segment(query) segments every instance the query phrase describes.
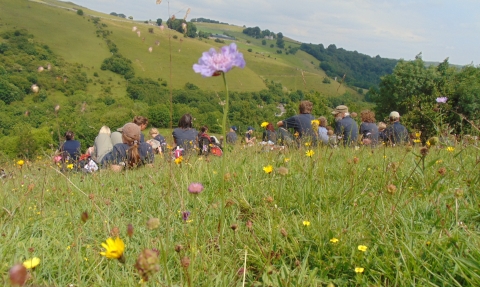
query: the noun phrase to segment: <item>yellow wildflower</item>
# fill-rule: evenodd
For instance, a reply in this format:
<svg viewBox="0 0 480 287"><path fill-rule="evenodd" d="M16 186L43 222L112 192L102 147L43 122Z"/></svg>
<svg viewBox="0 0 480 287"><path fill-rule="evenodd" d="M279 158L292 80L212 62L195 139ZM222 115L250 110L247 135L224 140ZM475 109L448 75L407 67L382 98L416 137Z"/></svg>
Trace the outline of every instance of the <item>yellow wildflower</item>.
<svg viewBox="0 0 480 287"><path fill-rule="evenodd" d="M453 152L455 149L456 148L450 146L445 149L449 152Z"/></svg>
<svg viewBox="0 0 480 287"><path fill-rule="evenodd" d="M308 221L303 221L303 225L306 226L310 226L310 222Z"/></svg>
<svg viewBox="0 0 480 287"><path fill-rule="evenodd" d="M313 150L309 150L306 152L306 156L308 157L312 157L315 153Z"/></svg>
<svg viewBox="0 0 480 287"><path fill-rule="evenodd" d="M177 158L173 161L177 164L179 164L183 161L183 157L181 156Z"/></svg>
<svg viewBox="0 0 480 287"><path fill-rule="evenodd" d="M40 259L37 257L33 257L35 258L29 259L23 262L23 266L28 269L32 269L39 265L40 263Z"/></svg>
<svg viewBox="0 0 480 287"><path fill-rule="evenodd" d="M124 243L118 236L116 239L108 238L105 243L101 244L104 249L105 247L105 252L100 252L100 254L110 259L118 259L122 262L123 259L124 261L123 255L125 247Z"/></svg>
<svg viewBox="0 0 480 287"><path fill-rule="evenodd" d="M312 120L311 123L312 126L317 126L317 128L320 124L319 120Z"/></svg>
<svg viewBox="0 0 480 287"><path fill-rule="evenodd" d="M262 122L261 127L264 128L268 126L269 122Z"/></svg>
<svg viewBox="0 0 480 287"><path fill-rule="evenodd" d="M285 158L284 161L286 163L290 161L290 159L289 158Z"/></svg>
<svg viewBox="0 0 480 287"><path fill-rule="evenodd" d="M417 132L416 131L415 136L417 139L420 138L421 134L421 132Z"/></svg>
<svg viewBox="0 0 480 287"><path fill-rule="evenodd" d="M268 174L272 172L273 171L273 167L270 165L263 167L264 172Z"/></svg>
<svg viewBox="0 0 480 287"><path fill-rule="evenodd" d="M355 270L356 273L363 273L364 272L364 268L360 267L356 267Z"/></svg>
<svg viewBox="0 0 480 287"><path fill-rule="evenodd" d="M311 146L311 143L310 142L306 142L305 145L307 147Z"/></svg>
<svg viewBox="0 0 480 287"><path fill-rule="evenodd" d="M364 245L360 245L358 246L358 250L359 250L363 252L365 252L366 251L368 247Z"/></svg>
<svg viewBox="0 0 480 287"><path fill-rule="evenodd" d="M72 164L68 164L67 167L69 169L73 169L74 165Z"/></svg>
<svg viewBox="0 0 480 287"><path fill-rule="evenodd" d="M25 162L23 161L25 160L19 160L18 162L17 160L17 165L22 166L23 166Z"/></svg>
<svg viewBox="0 0 480 287"><path fill-rule="evenodd" d="M331 240L330 238L330 242L334 244L338 243L339 241L340 240L336 238L332 238Z"/></svg>

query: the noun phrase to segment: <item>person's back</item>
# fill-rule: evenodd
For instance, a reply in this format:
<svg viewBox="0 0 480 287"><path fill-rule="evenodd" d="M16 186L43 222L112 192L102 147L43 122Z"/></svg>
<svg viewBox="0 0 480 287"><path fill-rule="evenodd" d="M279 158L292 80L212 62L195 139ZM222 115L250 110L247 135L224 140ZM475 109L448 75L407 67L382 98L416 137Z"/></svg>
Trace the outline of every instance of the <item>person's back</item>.
<svg viewBox="0 0 480 287"><path fill-rule="evenodd" d="M396 145L405 144L409 142L409 136L408 131L405 126L404 126L399 122L394 122L393 124L388 127L387 128L385 133L392 145Z"/></svg>
<svg viewBox="0 0 480 287"><path fill-rule="evenodd" d="M356 143L358 136L358 128L357 123L348 115L336 122L336 124L335 133L343 138L343 144L346 146L353 144L351 143Z"/></svg>
<svg viewBox="0 0 480 287"><path fill-rule="evenodd" d="M189 114L184 114L179 121L178 127L173 130L172 135L174 139L175 144L186 151L191 150L195 148L197 143L197 138L198 132L192 127L192 123L193 117Z"/></svg>
<svg viewBox="0 0 480 287"><path fill-rule="evenodd" d="M237 140L238 137L236 133L237 129L236 126L232 126L231 128L230 126L230 131L228 132L226 136L226 140L228 144L235 144Z"/></svg>
<svg viewBox="0 0 480 287"><path fill-rule="evenodd" d="M403 126L400 122L400 116L398 112L394 111L392 111L389 116L390 120L393 123L386 129L385 133L392 146L405 144L409 142L409 135L408 131L405 126Z"/></svg>
<svg viewBox="0 0 480 287"><path fill-rule="evenodd" d="M101 164L103 165L108 164L121 164L129 161L128 155L128 151L131 146L125 143L120 143L115 145L114 144L112 151L103 157ZM140 142L142 143L138 143L138 152L140 156L140 166L148 163L152 163L154 158L154 153L151 145L145 142Z"/></svg>
<svg viewBox="0 0 480 287"><path fill-rule="evenodd" d="M95 139L94 144L93 159L97 162L101 162L101 161L106 154L110 152L113 148L113 146L110 135L110 130L108 127L104 126L100 129L98 136Z"/></svg>
<svg viewBox="0 0 480 287"><path fill-rule="evenodd" d="M74 133L71 131L67 131L65 134L66 141L61 145L60 151L62 152L62 156L63 160L70 160L77 161L81 154L81 145L79 141L74 140Z"/></svg>
<svg viewBox="0 0 480 287"><path fill-rule="evenodd" d="M117 131L113 132L112 132L110 136L112 144L112 146L115 146L117 144L122 143L122 136L121 132Z"/></svg>
<svg viewBox="0 0 480 287"><path fill-rule="evenodd" d="M379 133L378 130L376 123L372 123L362 122L360 126L360 132L362 135L362 139L365 140L367 139L370 140L372 146L374 146L378 144Z"/></svg>

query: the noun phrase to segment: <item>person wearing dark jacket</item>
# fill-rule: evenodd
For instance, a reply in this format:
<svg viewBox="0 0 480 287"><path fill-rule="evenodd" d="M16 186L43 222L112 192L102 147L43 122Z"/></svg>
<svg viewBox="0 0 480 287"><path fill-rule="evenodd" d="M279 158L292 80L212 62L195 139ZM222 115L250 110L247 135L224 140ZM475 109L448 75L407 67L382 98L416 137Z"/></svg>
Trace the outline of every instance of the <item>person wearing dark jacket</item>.
<svg viewBox="0 0 480 287"><path fill-rule="evenodd" d="M358 136L358 128L357 124L350 116L348 112L348 107L344 105L341 105L336 107L336 109L331 113L336 117L336 121L334 133L336 134L338 138L343 139L343 145L345 146L356 145Z"/></svg>
<svg viewBox="0 0 480 287"><path fill-rule="evenodd" d="M81 154L81 145L79 141L74 140L74 133L71 131L67 131L65 134L65 138L66 140L62 145L60 148L60 152L62 153L62 158L64 161L69 160L77 161Z"/></svg>
<svg viewBox="0 0 480 287"><path fill-rule="evenodd" d="M401 145L403 145L409 143L409 135L408 131L405 126L403 126L400 122L400 115L397 111L392 111L389 116L389 117L391 124L386 130L385 133L388 139L388 140L392 146Z"/></svg>

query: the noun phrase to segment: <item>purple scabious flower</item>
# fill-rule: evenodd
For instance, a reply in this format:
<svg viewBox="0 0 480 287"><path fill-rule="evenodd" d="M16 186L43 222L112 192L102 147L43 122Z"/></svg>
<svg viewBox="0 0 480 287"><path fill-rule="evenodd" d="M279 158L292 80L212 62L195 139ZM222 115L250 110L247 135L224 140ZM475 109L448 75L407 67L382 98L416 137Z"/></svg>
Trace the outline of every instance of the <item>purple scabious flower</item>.
<svg viewBox="0 0 480 287"><path fill-rule="evenodd" d="M436 102L439 103L446 103L448 99L447 97L438 97L437 99L436 97Z"/></svg>
<svg viewBox="0 0 480 287"><path fill-rule="evenodd" d="M191 213L189 211L185 211L183 212L182 213L182 218L184 222L185 220L185 223L188 219Z"/></svg>
<svg viewBox="0 0 480 287"><path fill-rule="evenodd" d="M209 51L203 53L201 58L198 60L198 64L193 64L193 69L196 73L200 73L204 77L219 76L222 72L225 73L229 71L236 66L241 68L245 68L245 61L242 53L238 52L237 47L235 43L232 43L228 46L223 46L218 53L213 47Z"/></svg>
<svg viewBox="0 0 480 287"><path fill-rule="evenodd" d="M201 183L195 182L193 183L191 183L188 187L188 191L193 194L198 194L202 192L204 188L204 187Z"/></svg>

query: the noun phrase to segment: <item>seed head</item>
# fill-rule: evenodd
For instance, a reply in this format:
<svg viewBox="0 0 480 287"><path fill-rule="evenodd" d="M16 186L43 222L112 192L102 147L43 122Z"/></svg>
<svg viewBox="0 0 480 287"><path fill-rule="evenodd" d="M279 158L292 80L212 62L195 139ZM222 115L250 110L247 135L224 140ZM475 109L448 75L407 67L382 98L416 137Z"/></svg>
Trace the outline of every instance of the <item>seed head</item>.
<svg viewBox="0 0 480 287"><path fill-rule="evenodd" d="M447 171L445 167L443 167L439 169L438 172L439 174L443 176L444 175L448 172Z"/></svg>
<svg viewBox="0 0 480 287"><path fill-rule="evenodd" d="M182 267L187 268L189 267L190 263L190 259L186 256L181 259L181 263Z"/></svg>
<svg viewBox="0 0 480 287"><path fill-rule="evenodd" d="M130 237L132 237L134 232L134 228L132 224L128 224L127 229L127 235Z"/></svg>
<svg viewBox="0 0 480 287"><path fill-rule="evenodd" d="M237 231L235 230L239 227L238 226L237 224L232 224L230 228L234 231Z"/></svg>
<svg viewBox="0 0 480 287"><path fill-rule="evenodd" d="M82 212L81 216L81 220L85 223L89 218L88 212L87 211L83 211L85 212Z"/></svg>
<svg viewBox="0 0 480 287"><path fill-rule="evenodd" d="M151 230L156 229L158 228L160 224L160 220L157 218L150 218L147 222L147 228Z"/></svg>
<svg viewBox="0 0 480 287"><path fill-rule="evenodd" d="M158 263L158 252L155 251L151 249L144 249L139 255L136 262L135 267L142 278L145 282L149 280L149 279L152 275L160 270L160 267Z"/></svg>
<svg viewBox="0 0 480 287"><path fill-rule="evenodd" d="M178 253L183 249L183 245L179 244L178 243L175 247L175 251Z"/></svg>
<svg viewBox="0 0 480 287"><path fill-rule="evenodd" d="M397 188L395 185L391 184L390 183L387 187L387 191L392 194L394 194L396 192Z"/></svg>
<svg viewBox="0 0 480 287"><path fill-rule="evenodd" d="M113 228L110 233L111 233L111 236L114 237L118 237L120 233L120 231L118 227L113 227Z"/></svg>
<svg viewBox="0 0 480 287"><path fill-rule="evenodd" d="M16 285L23 286L25 283L27 279L28 275L26 267L19 263L20 264L16 264L10 268L9 273L9 278L12 285Z"/></svg>
<svg viewBox="0 0 480 287"><path fill-rule="evenodd" d="M427 154L428 156L429 151L430 150L426 147L422 147L420 150L420 153L424 158Z"/></svg>

